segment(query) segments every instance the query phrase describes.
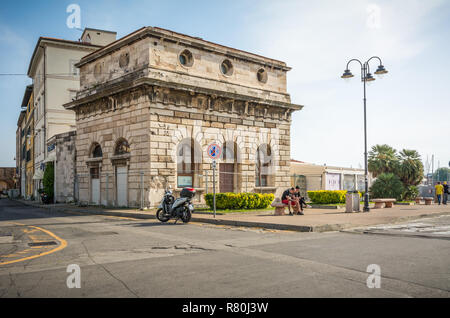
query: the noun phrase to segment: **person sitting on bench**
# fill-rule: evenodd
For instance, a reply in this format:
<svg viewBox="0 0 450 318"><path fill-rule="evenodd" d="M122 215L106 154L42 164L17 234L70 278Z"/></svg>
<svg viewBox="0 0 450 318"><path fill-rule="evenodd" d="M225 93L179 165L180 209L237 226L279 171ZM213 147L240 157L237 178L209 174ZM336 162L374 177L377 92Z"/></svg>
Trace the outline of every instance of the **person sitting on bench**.
<svg viewBox="0 0 450 318"><path fill-rule="evenodd" d="M303 215L303 204L306 208L307 205L303 196L301 196L300 191L300 190L299 186L296 186L294 194L294 199L298 201L299 202L300 212L299 212L296 214Z"/></svg>
<svg viewBox="0 0 450 318"><path fill-rule="evenodd" d="M294 199L294 195L295 189L293 188L291 188L284 191L281 198L282 202L282 203L287 205L289 210L289 215L293 215L292 211L291 210L291 205L294 206L295 206L297 212L299 208L299 203L298 201Z"/></svg>

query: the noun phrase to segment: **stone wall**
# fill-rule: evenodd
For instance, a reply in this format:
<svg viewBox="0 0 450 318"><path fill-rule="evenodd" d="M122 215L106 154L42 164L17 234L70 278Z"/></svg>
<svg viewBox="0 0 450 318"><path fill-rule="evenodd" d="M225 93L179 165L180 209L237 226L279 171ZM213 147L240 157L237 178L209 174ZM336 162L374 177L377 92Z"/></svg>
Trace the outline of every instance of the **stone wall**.
<svg viewBox="0 0 450 318"><path fill-rule="evenodd" d="M203 40L183 35L173 35L149 27L121 39L114 44L99 50L87 56L80 61L80 77L81 89L78 98L96 94L100 92L107 86L115 85L120 81L134 79L141 77L146 78L154 82L164 81L177 85L187 85L208 90L216 90L286 103L290 103L290 97L287 93L287 73L289 69L285 63L257 55L230 48L226 48ZM190 67L180 64L179 56L185 49L192 53L193 63ZM221 72L221 65L224 60L230 60L233 70L231 74L226 75ZM267 79L262 82L258 80L257 73L261 68L266 72Z"/></svg>
<svg viewBox="0 0 450 318"><path fill-rule="evenodd" d="M225 142L237 145L239 170L235 173L239 176L238 192L272 192L278 194L290 185L289 169L290 155L290 118L283 118L277 113L258 112L259 105L246 106L250 108L245 113L245 106L240 108L240 103L235 100L236 108L225 111L221 109L222 101L216 98L216 104L206 109L202 107L198 100L203 100L204 96L195 96L190 99L190 104L176 103L176 97L180 93L171 92L175 103L168 100L151 102L150 113L150 147L151 151L150 164L152 177L165 176L172 187L176 189L177 163L177 147L183 140L193 138L200 149L201 157L200 163L201 175L208 175L207 179L201 178L197 187L202 195L206 190L206 183L208 183L208 192L212 192L212 175L211 160L207 155L207 146L213 142L223 146ZM273 155L273 160L271 170L273 181L269 186L261 188L255 186L255 168L257 147L264 144L270 145Z"/></svg>
<svg viewBox="0 0 450 318"><path fill-rule="evenodd" d="M56 153L55 174L55 196L56 202L62 202L66 203L75 201L76 197L75 191L75 179L76 169L75 165L76 159L76 150L75 145L76 131L71 131L69 132L55 135L55 149Z"/></svg>
<svg viewBox="0 0 450 318"><path fill-rule="evenodd" d="M148 100L140 89L116 96L113 102L109 99L99 100L95 104L77 112L77 137L76 141L77 155L77 178L79 182L79 197L81 202L90 204L90 168L99 166L101 190L100 199L102 205L115 206L117 194L115 190L116 175L115 166L125 164L128 168L128 201L130 206L139 206L141 193L140 186L140 174L144 173L144 182L148 188L150 150L149 133L148 127L150 119L149 114ZM114 158L115 143L121 138L127 139L132 152L130 158L121 161ZM100 144L103 155L100 159L92 158L93 145L96 143Z"/></svg>
<svg viewBox="0 0 450 318"><path fill-rule="evenodd" d="M273 192L279 195L282 190L289 186L290 134L290 117L285 117L274 109L261 111L259 105L233 101L234 105L229 105L219 98L212 99L207 96L172 90L159 94L153 94L154 88L140 88L130 92L124 92L109 99L101 99L95 103L78 108L77 115L77 174L80 202L90 203L90 181L89 168L98 166L100 171L101 201L102 205L116 205L114 148L119 138L125 138L130 146L130 156L125 162L128 167L128 201L130 206L140 206L141 194L141 174L143 172L144 206L155 206L159 201L166 186L170 186L177 191L177 148L182 140L193 138L199 146L200 157L198 174L202 176L199 180L196 188L198 192L197 202L203 202L203 194L207 191L212 193L212 174L211 161L205 152L210 142L217 142L222 145L226 142L237 144L239 170L237 191L261 192ZM273 155L273 163L271 169L273 183L267 187L255 187L255 167L257 147L263 144L270 145ZM93 147L96 143L100 144L102 151L102 158L92 158Z"/></svg>

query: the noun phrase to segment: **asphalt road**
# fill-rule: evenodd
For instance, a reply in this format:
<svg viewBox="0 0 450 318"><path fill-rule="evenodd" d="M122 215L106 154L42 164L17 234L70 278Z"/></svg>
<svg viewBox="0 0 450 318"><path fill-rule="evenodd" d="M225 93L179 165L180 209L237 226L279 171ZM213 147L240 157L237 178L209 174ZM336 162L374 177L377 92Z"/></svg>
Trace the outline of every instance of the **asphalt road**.
<svg viewBox="0 0 450 318"><path fill-rule="evenodd" d="M334 232L324 233L306 233L227 227L196 223L162 224L155 220L142 220L116 217L54 213L20 204L6 199L0 199L0 297L300 297L450 297L450 217L435 218L424 222L433 228L417 236L409 236L401 229L381 228L351 233ZM80 288L68 288L67 279L74 272L66 270L71 263L80 267ZM368 288L367 281L375 282L366 269L370 264L376 264L381 271L380 288Z"/></svg>

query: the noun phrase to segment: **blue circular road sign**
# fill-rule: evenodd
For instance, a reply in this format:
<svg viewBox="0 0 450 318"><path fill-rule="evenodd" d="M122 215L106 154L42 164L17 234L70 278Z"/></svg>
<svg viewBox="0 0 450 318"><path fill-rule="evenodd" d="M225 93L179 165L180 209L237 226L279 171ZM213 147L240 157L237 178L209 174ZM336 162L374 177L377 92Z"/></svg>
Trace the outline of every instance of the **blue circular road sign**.
<svg viewBox="0 0 450 318"><path fill-rule="evenodd" d="M221 148L218 144L214 143L213 143L208 146L207 151L208 154L211 159L215 160L219 158L221 154Z"/></svg>

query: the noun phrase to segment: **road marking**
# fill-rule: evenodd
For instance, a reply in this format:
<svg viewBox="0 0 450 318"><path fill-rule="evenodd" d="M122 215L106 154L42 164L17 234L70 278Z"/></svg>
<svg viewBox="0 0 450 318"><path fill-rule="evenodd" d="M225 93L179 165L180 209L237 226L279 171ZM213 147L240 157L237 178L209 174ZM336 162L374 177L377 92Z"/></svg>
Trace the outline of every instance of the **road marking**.
<svg viewBox="0 0 450 318"><path fill-rule="evenodd" d="M63 249L67 246L67 242L63 239L57 236L53 233L45 229L35 226L12 222L7 222L9 223L21 226L25 226L31 228L42 231L55 239L60 242L60 245L55 248L51 250L40 253L36 255L25 257L20 259L12 260L13 261L0 262L0 265L5 265L20 262L37 258L54 253Z"/></svg>

